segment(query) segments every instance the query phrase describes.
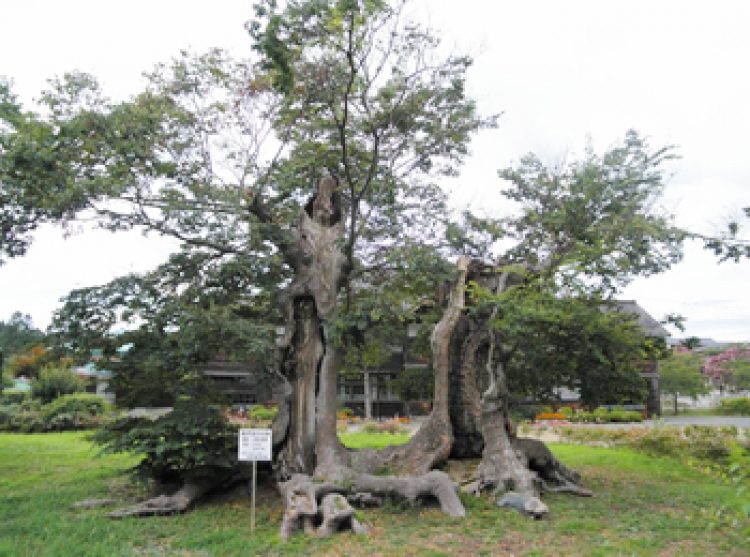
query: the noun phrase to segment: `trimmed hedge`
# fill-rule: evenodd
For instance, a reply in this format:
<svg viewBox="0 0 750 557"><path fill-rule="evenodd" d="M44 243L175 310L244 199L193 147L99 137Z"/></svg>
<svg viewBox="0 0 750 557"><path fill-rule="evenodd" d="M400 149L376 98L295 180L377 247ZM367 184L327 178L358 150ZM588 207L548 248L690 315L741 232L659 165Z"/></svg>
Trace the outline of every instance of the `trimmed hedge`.
<svg viewBox="0 0 750 557"><path fill-rule="evenodd" d="M639 412L620 409L608 410L605 408L598 408L592 412L581 411L571 414L568 420L574 423L630 423L635 422L639 423L643 421L643 415Z"/></svg>
<svg viewBox="0 0 750 557"><path fill-rule="evenodd" d="M731 415L735 415L750 416L750 398L735 398L731 399L724 399L720 400L720 406L719 410L722 414Z"/></svg>

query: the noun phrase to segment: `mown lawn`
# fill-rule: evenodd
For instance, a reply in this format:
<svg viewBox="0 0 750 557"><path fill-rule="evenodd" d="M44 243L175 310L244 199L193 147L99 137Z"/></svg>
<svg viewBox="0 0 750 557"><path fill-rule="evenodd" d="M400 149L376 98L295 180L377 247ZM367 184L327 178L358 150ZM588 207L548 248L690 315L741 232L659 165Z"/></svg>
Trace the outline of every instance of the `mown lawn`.
<svg viewBox="0 0 750 557"><path fill-rule="evenodd" d="M286 545L277 537L283 509L274 489L259 487L256 535L251 538L249 498L246 488L209 500L190 513L178 516L114 521L105 518L106 509L72 510L69 505L81 499L113 497L128 502L140 495L127 481L123 472L136 461L128 457L95 458L96 452L81 434L18 435L0 434L0 556L165 556L332 555L555 555L611 556L624 555L750 555L750 544L730 508L735 504L734 490L676 461L652 458L621 449L615 450L563 445L552 446L555 453L566 463L582 472L597 497L584 499L552 494L545 498L552 511L548 520L534 522L514 512L496 508L488 501L465 497L469 517L457 522L430 507L406 508L393 504L383 509L362 511L359 516L375 528L367 538L346 533L327 540L309 539L300 534ZM352 433L345 441L351 445L359 444Z"/></svg>

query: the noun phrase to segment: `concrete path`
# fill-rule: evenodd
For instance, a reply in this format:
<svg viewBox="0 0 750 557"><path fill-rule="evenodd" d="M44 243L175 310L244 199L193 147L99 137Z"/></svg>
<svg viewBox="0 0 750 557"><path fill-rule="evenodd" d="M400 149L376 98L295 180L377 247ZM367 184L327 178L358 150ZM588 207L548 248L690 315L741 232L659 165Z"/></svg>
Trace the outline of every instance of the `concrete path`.
<svg viewBox="0 0 750 557"><path fill-rule="evenodd" d="M664 417L661 421L647 420L644 423L652 426L662 422L666 425L676 425L683 426L688 425L711 426L735 426L742 429L750 429L750 417L730 416L681 416L670 416Z"/></svg>

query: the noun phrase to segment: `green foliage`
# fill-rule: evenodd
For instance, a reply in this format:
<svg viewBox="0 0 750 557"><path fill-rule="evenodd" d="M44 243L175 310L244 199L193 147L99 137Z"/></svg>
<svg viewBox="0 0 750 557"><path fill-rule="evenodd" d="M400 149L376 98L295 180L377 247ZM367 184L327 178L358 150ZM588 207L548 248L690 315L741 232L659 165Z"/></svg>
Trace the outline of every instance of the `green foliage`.
<svg viewBox="0 0 750 557"><path fill-rule="evenodd" d="M750 241L748 241L747 236L743 237L743 228L746 233L746 221L750 221L750 206L741 209L738 215L730 218L725 231L718 236L710 237L702 235L694 234L693 237L703 240L705 249L712 251L718 257L720 262L730 261L739 262L743 259L750 259Z"/></svg>
<svg viewBox="0 0 750 557"><path fill-rule="evenodd" d="M41 370L44 366L56 364L69 366L70 362L66 360L61 360L50 350L39 344L35 345L17 352L11 358L6 361L5 368L5 373L12 377L24 377L33 379L38 377Z"/></svg>
<svg viewBox="0 0 750 557"><path fill-rule="evenodd" d="M434 392L434 373L431 367L426 367L422 368L406 368L401 371L388 383L391 389L401 400L408 401L422 401L431 400Z"/></svg>
<svg viewBox="0 0 750 557"><path fill-rule="evenodd" d="M513 420L517 422L529 421L533 421L536 415L543 413L544 411L541 406L533 405L518 405L511 408L510 414Z"/></svg>
<svg viewBox="0 0 750 557"><path fill-rule="evenodd" d="M44 338L44 333L33 326L31 316L27 314L25 315L20 312L14 312L11 317L7 322L0 321L0 369L4 369L5 365L9 364L14 356L40 343Z"/></svg>
<svg viewBox="0 0 750 557"><path fill-rule="evenodd" d="M515 287L496 297L480 296L478 310L489 303L496 309L498 317L495 325L504 340L505 366L509 390L515 397L554 402L558 400L557 386L578 390L583 404L594 408L601 404L640 403L645 400L645 386L636 363L647 356L647 340L632 315L618 311L616 305L594 294L581 291L576 296L560 296L556 285L539 278L533 282Z"/></svg>
<svg viewBox="0 0 750 557"><path fill-rule="evenodd" d="M722 399L720 401L720 405L719 410L722 414L750 416L750 398L746 398L738 397L740 398Z"/></svg>
<svg viewBox="0 0 750 557"><path fill-rule="evenodd" d="M663 271L681 259L681 245L686 233L673 225L670 217L662 213L656 203L663 191L667 174L664 164L675 158L671 146L653 150L645 139L632 129L619 144L599 156L588 146L583 157L561 167L549 168L535 155L526 155L517 167L501 170L501 176L511 184L503 193L506 197L523 205L522 214L508 223L519 244L511 252L523 261L534 262L542 255L549 254L553 268L564 268L569 277L581 277L606 290L628 283L633 276Z"/></svg>
<svg viewBox="0 0 750 557"><path fill-rule="evenodd" d="M638 423L643 421L643 417L641 413L637 411L628 410L615 408L611 410L606 408L601 407L596 409L592 412L580 411L572 413L567 419L573 423Z"/></svg>
<svg viewBox="0 0 750 557"><path fill-rule="evenodd" d="M57 364L48 364L43 367L40 372L38 378L32 380L31 397L40 399L44 403L49 403L63 395L84 392L86 384L85 381L76 376L69 366Z"/></svg>
<svg viewBox="0 0 750 557"><path fill-rule="evenodd" d="M614 429L569 427L558 429L567 442L601 445L612 447L630 447L653 456L664 456L686 460L692 459L699 461L727 465L736 447L747 449L747 442L739 439L737 427L688 426L684 428L668 427Z"/></svg>
<svg viewBox="0 0 750 557"><path fill-rule="evenodd" d="M97 415L101 415L105 413L106 408L104 400L99 396L91 394L70 394L61 396L50 403L45 405L42 412L42 417L46 420L50 420L62 414L72 414L76 413L80 414Z"/></svg>
<svg viewBox="0 0 750 557"><path fill-rule="evenodd" d="M678 410L677 399L678 395L696 397L701 394L707 393L710 389L702 372L703 358L697 354L690 352L679 352L674 354L668 359L660 362L660 384L662 393L673 396L675 414Z"/></svg>
<svg viewBox="0 0 750 557"><path fill-rule="evenodd" d="M249 414L251 419L258 420L271 421L275 418L278 413L278 407L268 408L262 405L254 405L251 409Z"/></svg>
<svg viewBox="0 0 750 557"><path fill-rule="evenodd" d="M104 414L104 404L100 397L89 395L63 395L50 404L43 405L39 399L32 399L27 397L19 403L11 402L4 397L0 406L0 431L24 433L40 433L95 429L100 427L109 420Z"/></svg>
<svg viewBox="0 0 750 557"><path fill-rule="evenodd" d="M190 480L212 475L219 469L230 469L237 465L237 428L228 423L217 409L198 400L179 400L173 410L167 414L153 420L148 418L122 418L97 431L92 438L101 445L103 453L130 453L143 457L136 470L146 477L169 482Z"/></svg>

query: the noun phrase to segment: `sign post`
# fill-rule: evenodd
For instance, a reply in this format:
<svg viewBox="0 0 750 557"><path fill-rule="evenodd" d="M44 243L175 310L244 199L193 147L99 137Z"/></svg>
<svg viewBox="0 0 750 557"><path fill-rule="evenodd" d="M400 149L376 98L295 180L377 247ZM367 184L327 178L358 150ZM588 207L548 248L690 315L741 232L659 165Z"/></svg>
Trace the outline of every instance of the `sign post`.
<svg viewBox="0 0 750 557"><path fill-rule="evenodd" d="M255 526L255 499L257 476L257 461L270 461L272 450L272 433L270 429L239 429L238 458L241 461L253 461L253 466L251 500L251 534L254 534Z"/></svg>

